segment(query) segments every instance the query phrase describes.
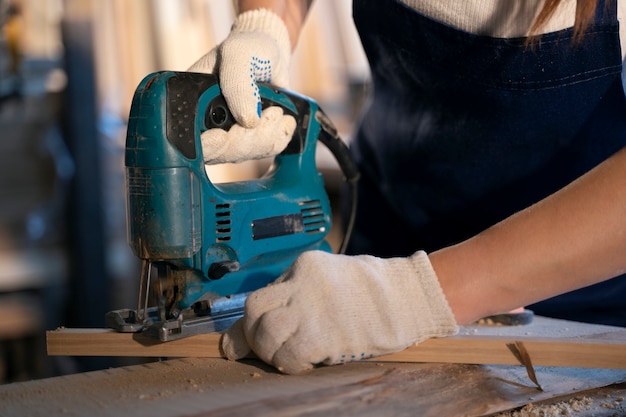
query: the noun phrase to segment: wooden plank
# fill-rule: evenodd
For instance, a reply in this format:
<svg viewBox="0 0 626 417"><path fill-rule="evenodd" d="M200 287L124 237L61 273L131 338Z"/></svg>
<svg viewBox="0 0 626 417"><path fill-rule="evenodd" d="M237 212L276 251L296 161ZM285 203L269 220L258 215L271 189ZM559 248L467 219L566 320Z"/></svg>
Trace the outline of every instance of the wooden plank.
<svg viewBox="0 0 626 417"><path fill-rule="evenodd" d="M520 363L507 345L522 342L535 366L555 366L562 367L626 369L626 330L578 338L541 337L521 335L509 336L474 335L460 335L447 338L431 339L400 352L372 359L378 362L416 362L515 365ZM138 334L119 333L106 329L60 329L47 332L48 355L83 356L125 356L148 357L221 357L219 346L220 335L215 333L199 335L163 343Z"/></svg>
<svg viewBox="0 0 626 417"><path fill-rule="evenodd" d="M193 336L164 343L137 333L121 333L108 329L91 329L61 328L46 333L48 355L53 356L112 356L135 357L195 357L214 358L221 357L219 346L220 334L214 333Z"/></svg>
<svg viewBox="0 0 626 417"><path fill-rule="evenodd" d="M565 367L626 369L626 340L615 340L611 338L585 339L571 339L520 337L514 338L499 336L456 336L450 338L432 339L397 353L380 357L374 360L381 362L391 361L396 362L432 362L477 364L510 365L520 364L518 360L508 346L518 342L522 342L535 366L552 366Z"/></svg>
<svg viewBox="0 0 626 417"><path fill-rule="evenodd" d="M588 369L553 367L537 367L537 376L545 390L541 392L529 381L522 366L508 366L359 362L332 367L321 367L300 375L286 376L257 360L235 361L211 358L181 358L4 385L0 385L0 416L62 417L75 416L191 417L210 416L314 416L330 415L338 417L419 416L473 416L486 415L541 401L561 401L563 396L589 397L586 390L606 386L626 379L626 371L611 369ZM612 409L614 403L623 404L624 393L618 391L612 399L604 391L596 397L596 408L584 406L579 412L559 413L570 417L624 415L619 409ZM545 415L558 415L554 411Z"/></svg>
<svg viewBox="0 0 626 417"><path fill-rule="evenodd" d="M603 370L577 370L571 373L570 368L552 368L560 371L558 380L552 375L543 373L545 368L539 369L541 378L550 388L550 393L528 390L525 397L518 397L504 387L503 381L511 382L503 369L488 370L484 373L474 365L424 364L422 368L411 369L406 365L416 365L403 363L401 367L386 370L383 374L364 379L351 384L330 386L297 394L277 395L265 400L247 401L210 411L193 414L187 417L256 416L301 416L320 415L372 417L389 415L430 417L451 416L482 416L527 404L532 399L531 414L521 413L522 416L561 416L618 416L621 408L620 402L614 402L617 406L609 409L598 407L591 413L590 401L585 392L585 407L581 414L574 414L572 408L553 406L554 398L567 393L567 388L574 389L577 380ZM534 401L546 398L550 404L540 412L540 406L535 407ZM494 383L490 376L490 371L495 371L492 376L501 375L506 378ZM606 391L604 399L612 391ZM618 398L622 393L616 389Z"/></svg>

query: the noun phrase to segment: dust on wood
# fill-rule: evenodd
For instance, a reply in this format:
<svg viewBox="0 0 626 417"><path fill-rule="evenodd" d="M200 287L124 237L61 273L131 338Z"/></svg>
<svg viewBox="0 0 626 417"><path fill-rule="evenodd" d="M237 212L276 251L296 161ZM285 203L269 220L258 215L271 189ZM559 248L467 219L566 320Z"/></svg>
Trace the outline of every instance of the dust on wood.
<svg viewBox="0 0 626 417"><path fill-rule="evenodd" d="M561 401L548 403L544 402L530 403L522 407L496 414L492 417L550 417L575 416L614 417L626 415L626 384L617 384L605 388L592 390L577 394L570 398Z"/></svg>
<svg viewBox="0 0 626 417"><path fill-rule="evenodd" d="M232 362L222 359L200 358L186 358L20 383L0 386L0 415L58 416L116 416L123 415L163 417L226 415L235 411L254 410L254 415L306 415L332 404L337 406L331 414L338 416L418 415L422 416L463 415L481 415L514 409L525 405L626 380L626 371L604 369L536 368L537 375L547 392L539 393L528 379L523 367L443 364L390 364L363 362L331 367L321 367L302 375L286 376L259 361Z"/></svg>

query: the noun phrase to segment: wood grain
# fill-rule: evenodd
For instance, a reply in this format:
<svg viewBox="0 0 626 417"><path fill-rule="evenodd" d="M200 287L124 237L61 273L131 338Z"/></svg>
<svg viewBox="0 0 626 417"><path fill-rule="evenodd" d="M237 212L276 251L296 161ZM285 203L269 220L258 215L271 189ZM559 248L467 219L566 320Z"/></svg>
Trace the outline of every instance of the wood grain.
<svg viewBox="0 0 626 417"><path fill-rule="evenodd" d="M400 352L377 358L376 361L461 363L472 364L513 365L520 363L507 345L522 342L535 366L554 366L565 367L626 369L626 340L615 340L611 338L585 339L569 339L522 337L516 338L493 336L456 336L451 338L437 339L431 339Z"/></svg>
<svg viewBox="0 0 626 417"><path fill-rule="evenodd" d="M503 366L448 364L358 362L332 367L320 367L300 375L286 376L257 360L229 361L217 358L181 358L10 384L0 385L0 416L54 417L83 416L113 417L124 416L143 417L274 416L324 416L347 417L410 416L430 417L453 416L481 416L512 409L532 402L534 411L540 401L561 401L573 397L590 397L587 390L602 387L626 380L626 370L549 367L537 367L537 377L546 391L540 392L527 378L525 369L520 366ZM622 408L626 394L622 389L609 398L607 391L599 391L595 397L593 409L585 407L578 412L566 413L571 417L625 415ZM557 415L547 411L542 415Z"/></svg>
<svg viewBox="0 0 626 417"><path fill-rule="evenodd" d="M507 345L522 342L535 366L555 366L562 367L626 369L626 330L577 338L541 337L517 335L513 337L507 336L463 335L438 339L431 339L397 353L374 358L378 362L415 362L514 365L521 364ZM199 335L163 343L138 334L119 333L106 329L60 329L47 332L47 347L49 355L79 356L185 357L201 357L212 358L221 357L219 346L220 335L215 333Z"/></svg>

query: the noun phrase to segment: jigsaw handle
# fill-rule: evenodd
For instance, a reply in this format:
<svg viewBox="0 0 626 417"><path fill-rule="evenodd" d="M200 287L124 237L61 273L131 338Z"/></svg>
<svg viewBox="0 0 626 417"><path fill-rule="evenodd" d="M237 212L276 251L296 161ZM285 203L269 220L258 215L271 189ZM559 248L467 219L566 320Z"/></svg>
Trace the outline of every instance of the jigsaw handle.
<svg viewBox="0 0 626 417"><path fill-rule="evenodd" d="M308 108L310 104L308 100L292 92L278 88L266 83L259 83L260 91L271 92L273 97L288 97L291 105L295 106L296 111L278 100L269 98L270 94L261 94L262 109L272 106L280 106L284 112L296 118L298 129L294 132L294 136L284 153L301 153L305 145L307 124L305 118L309 117ZM346 181L350 183L356 183L360 176L359 170L351 157L347 146L341 139L336 128L328 116L318 106L315 117L321 128L318 138L329 150L337 161ZM219 128L228 131L236 122L229 109L223 96L219 95L212 100L205 114L205 125L207 129Z"/></svg>

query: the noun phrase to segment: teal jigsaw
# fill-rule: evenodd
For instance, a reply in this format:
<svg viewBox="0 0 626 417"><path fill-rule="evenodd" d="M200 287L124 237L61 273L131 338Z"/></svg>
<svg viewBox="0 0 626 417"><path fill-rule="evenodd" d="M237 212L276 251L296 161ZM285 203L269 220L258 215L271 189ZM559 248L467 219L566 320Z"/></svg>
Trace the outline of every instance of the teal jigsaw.
<svg viewBox="0 0 626 417"><path fill-rule="evenodd" d="M297 127L287 148L275 157L267 173L256 179L226 183L213 183L206 173L200 134L209 129L229 129L235 122L222 95L216 75L187 72L159 71L146 76L136 88L128 122L125 156L127 191L127 224L129 246L142 263L138 305L136 310L124 309L106 313L106 326L124 332L139 332L166 341L199 333L222 331L242 315L245 299L250 292L265 286L281 275L302 252L310 250L332 251L326 239L332 224L332 211L322 176L316 166L316 146L319 139L335 156L347 182L353 188L353 209L356 203L355 184L359 176L346 146L331 123L314 100L267 84L259 84L262 107L277 106L296 119ZM349 237L349 225L342 248Z"/></svg>

